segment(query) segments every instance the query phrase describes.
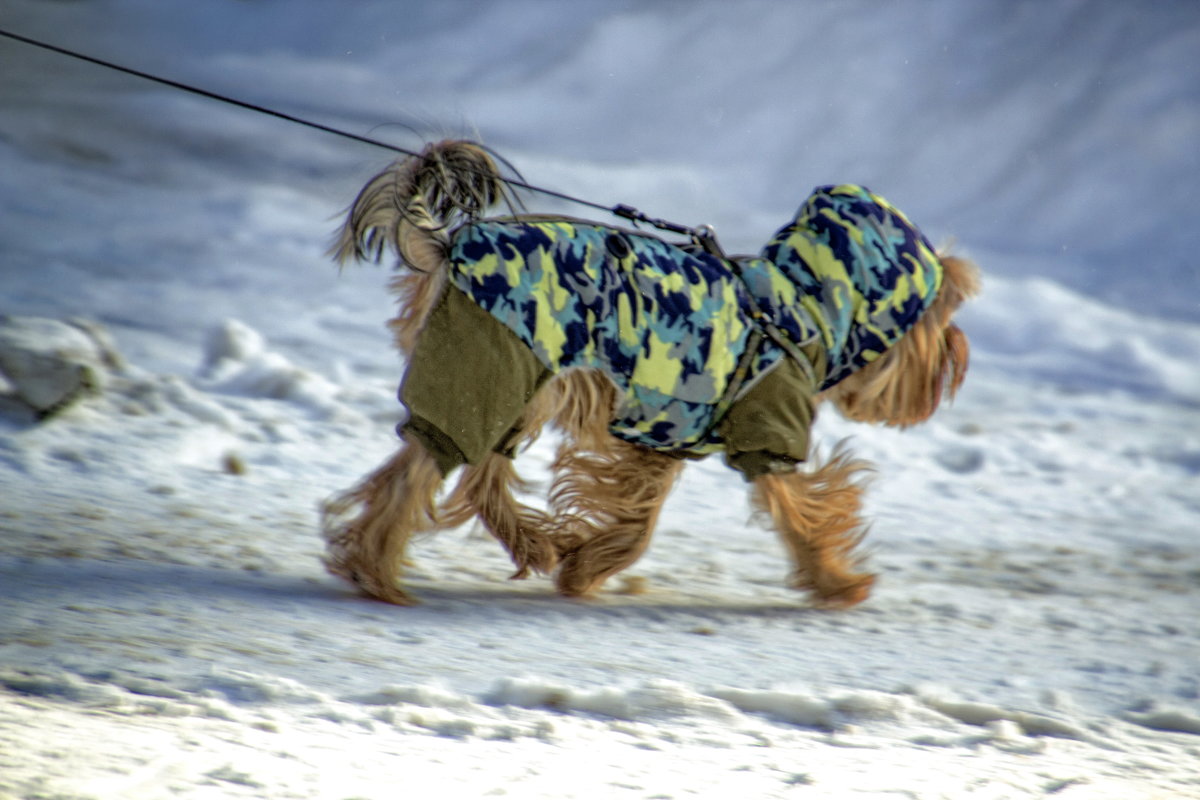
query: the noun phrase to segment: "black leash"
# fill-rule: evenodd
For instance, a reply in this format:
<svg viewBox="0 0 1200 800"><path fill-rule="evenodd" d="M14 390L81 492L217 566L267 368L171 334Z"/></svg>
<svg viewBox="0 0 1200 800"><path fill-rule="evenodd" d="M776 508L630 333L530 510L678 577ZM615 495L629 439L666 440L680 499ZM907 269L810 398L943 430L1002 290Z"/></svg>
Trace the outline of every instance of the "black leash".
<svg viewBox="0 0 1200 800"><path fill-rule="evenodd" d="M35 39L0 29L0 36L28 45L182 91L358 142L416 158L418 153L381 140L353 133L195 86L156 75ZM623 204L608 206L511 178L500 178L508 185L603 211L625 219L650 225L658 229L693 236L697 236L697 229L650 217L633 207Z"/></svg>

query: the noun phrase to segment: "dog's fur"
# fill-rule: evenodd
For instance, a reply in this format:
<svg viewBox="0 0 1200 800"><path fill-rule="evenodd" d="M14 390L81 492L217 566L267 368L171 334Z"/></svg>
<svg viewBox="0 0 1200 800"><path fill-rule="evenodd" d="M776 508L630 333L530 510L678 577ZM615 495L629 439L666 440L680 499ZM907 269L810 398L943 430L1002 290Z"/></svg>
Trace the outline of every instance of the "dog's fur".
<svg viewBox="0 0 1200 800"><path fill-rule="evenodd" d="M399 605L416 601L397 584L407 543L415 533L459 526L476 516L508 552L517 568L514 578L556 571L556 587L563 596L580 597L594 593L608 578L632 565L645 551L660 510L683 467L684 460L617 439L607 431L618 399L612 381L600 371L573 369L555 374L529 402L520 425L522 444L534 440L548 423L563 433L546 512L522 505L513 496L523 485L510 459L496 452L462 469L456 487L440 505L434 500L442 479L435 461L418 441L411 441L355 487L325 504L323 520L328 570L357 584L367 595ZM503 196L503 185L488 152L470 142L445 142L427 147L420 156L397 162L368 182L354 204L331 252L340 264L355 258L378 260L385 248L398 253L402 267L391 283L401 309L390 325L398 351L411 355L430 312L445 289L448 246L453 226L472 219ZM792 584L824 606L851 606L867 598L875 577L862 571L855 550L866 529L860 515L862 488L857 479L869 466L840 449L827 462L791 472L766 474L752 481L751 504L784 541L793 565ZM950 320L961 302L978 291L978 271L965 259L939 256L945 272L940 292L913 329L886 353L821 394L849 419L902 427L922 422L935 411L946 391L952 397L964 379L969 357L968 339Z"/></svg>

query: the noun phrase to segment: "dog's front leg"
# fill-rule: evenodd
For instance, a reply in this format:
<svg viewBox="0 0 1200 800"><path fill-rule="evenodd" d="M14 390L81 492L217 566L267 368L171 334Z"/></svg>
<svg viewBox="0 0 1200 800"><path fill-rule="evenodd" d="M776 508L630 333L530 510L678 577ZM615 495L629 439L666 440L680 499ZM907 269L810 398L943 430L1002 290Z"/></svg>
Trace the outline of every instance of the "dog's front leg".
<svg viewBox="0 0 1200 800"><path fill-rule="evenodd" d="M646 550L660 510L683 467L683 460L615 440L609 450L602 454L561 451L554 467L558 474L551 495L551 503L569 528L560 537L564 546L556 586L561 595L576 597L597 591L606 579L632 565Z"/></svg>
<svg viewBox="0 0 1200 800"><path fill-rule="evenodd" d="M511 459L499 453L492 452L479 465L465 465L460 480L442 512L444 525L461 524L477 514L488 530L506 549L518 570L510 578L523 579L532 571L547 575L557 564L558 554L550 535L552 521L548 514L516 502L512 490L523 485Z"/></svg>
<svg viewBox="0 0 1200 800"><path fill-rule="evenodd" d="M864 462L853 460L845 452L837 454L826 464L811 472L803 471L765 474L755 479L752 500L756 509L766 515L788 549L794 564L793 583L795 588L810 591L819 604L838 607L850 607L867 599L875 579L872 574L856 571L860 560L853 552L865 534L865 527L860 517L862 487L853 482L854 475L870 468Z"/></svg>
<svg viewBox="0 0 1200 800"><path fill-rule="evenodd" d="M442 480L441 472L435 460L418 441L409 441L382 465L353 488L325 503L322 510L322 527L327 546L325 565L330 572L355 584L366 594L383 601L400 605L413 605L416 600L397 585L406 544L414 532L434 528L434 496Z"/></svg>

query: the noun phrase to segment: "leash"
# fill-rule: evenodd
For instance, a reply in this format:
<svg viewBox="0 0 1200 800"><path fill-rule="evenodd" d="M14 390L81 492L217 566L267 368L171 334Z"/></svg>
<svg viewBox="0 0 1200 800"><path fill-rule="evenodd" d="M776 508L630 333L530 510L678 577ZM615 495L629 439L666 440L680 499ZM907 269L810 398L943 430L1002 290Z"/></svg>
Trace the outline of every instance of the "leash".
<svg viewBox="0 0 1200 800"><path fill-rule="evenodd" d="M54 53L181 91L361 143L411 157L417 157L419 153L381 140L354 133L212 91L190 84L184 83L19 34L0 28L0 36ZM512 187L541 194L609 213L636 223L643 223L662 230L691 236L698 241L698 229L651 217L631 206L624 204L608 206L551 189L531 184L519 179L500 177L502 181Z"/></svg>

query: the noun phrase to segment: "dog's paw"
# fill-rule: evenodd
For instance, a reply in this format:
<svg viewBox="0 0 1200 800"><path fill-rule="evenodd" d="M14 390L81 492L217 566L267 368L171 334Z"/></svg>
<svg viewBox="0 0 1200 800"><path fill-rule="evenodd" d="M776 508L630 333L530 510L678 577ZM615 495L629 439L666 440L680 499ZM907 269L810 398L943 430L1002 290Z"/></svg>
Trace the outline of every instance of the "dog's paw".
<svg viewBox="0 0 1200 800"><path fill-rule="evenodd" d="M540 534L535 535L527 533L522 547L511 555L518 570L510 576L509 580L522 580L528 577L531 572L541 575L548 575L558 566L560 559L560 553L551 538Z"/></svg>
<svg viewBox="0 0 1200 800"><path fill-rule="evenodd" d="M603 583L607 575L598 574L593 570L588 570L579 551L572 551L563 556L560 563L560 568L555 581L557 592L562 596L575 599L583 599L588 597L596 591Z"/></svg>
<svg viewBox="0 0 1200 800"><path fill-rule="evenodd" d="M862 603L869 597L876 579L872 574L851 574L831 579L827 576L817 581L796 582L796 587L810 592L813 602L817 607L827 609L846 609Z"/></svg>
<svg viewBox="0 0 1200 800"><path fill-rule="evenodd" d="M386 585L375 582L369 584L357 579L355 583L364 595L372 599L399 606L414 606L421 603L416 597L393 585Z"/></svg>
<svg viewBox="0 0 1200 800"><path fill-rule="evenodd" d="M348 562L326 557L323 561L325 567L328 572L353 584L364 596L394 605L411 606L420 604L416 598L398 587L394 581L384 580L361 567Z"/></svg>

